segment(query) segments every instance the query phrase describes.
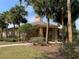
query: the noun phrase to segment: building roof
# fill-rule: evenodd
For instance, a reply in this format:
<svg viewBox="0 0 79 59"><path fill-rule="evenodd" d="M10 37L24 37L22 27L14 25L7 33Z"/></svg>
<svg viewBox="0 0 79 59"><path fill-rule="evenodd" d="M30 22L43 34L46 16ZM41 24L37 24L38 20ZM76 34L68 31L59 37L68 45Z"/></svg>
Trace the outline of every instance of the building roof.
<svg viewBox="0 0 79 59"><path fill-rule="evenodd" d="M31 23L34 25L40 27L45 27L46 29L47 23L43 22L40 16L37 15L35 18L35 22ZM49 28L58 28L58 26L59 25L49 24Z"/></svg>
<svg viewBox="0 0 79 59"><path fill-rule="evenodd" d="M46 27L47 25L47 23L43 22L37 23L39 22L36 22L32 23L32 24L39 27ZM50 23L49 28L58 28L58 26L53 24L51 24Z"/></svg>

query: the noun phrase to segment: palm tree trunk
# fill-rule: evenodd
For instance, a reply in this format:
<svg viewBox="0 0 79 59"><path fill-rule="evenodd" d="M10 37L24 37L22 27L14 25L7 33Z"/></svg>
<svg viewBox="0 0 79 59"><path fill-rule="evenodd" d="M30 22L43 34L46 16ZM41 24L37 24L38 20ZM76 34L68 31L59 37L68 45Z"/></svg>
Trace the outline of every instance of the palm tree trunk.
<svg viewBox="0 0 79 59"><path fill-rule="evenodd" d="M6 38L8 38L8 28L6 28Z"/></svg>
<svg viewBox="0 0 79 59"><path fill-rule="evenodd" d="M18 40L18 42L20 38L20 34L22 33L18 32L19 35ZM19 26L20 28L20 23Z"/></svg>
<svg viewBox="0 0 79 59"><path fill-rule="evenodd" d="M13 37L15 37L15 23L12 25L14 25L13 32Z"/></svg>
<svg viewBox="0 0 79 59"><path fill-rule="evenodd" d="M64 22L63 13L63 6L61 9L62 13L62 15L61 19L62 25L63 27L64 26ZM63 32L64 28L62 27L62 41L64 42L64 36L63 38L64 30Z"/></svg>
<svg viewBox="0 0 79 59"><path fill-rule="evenodd" d="M46 33L46 43L48 43L48 39L49 27L49 18L47 16L47 22Z"/></svg>
<svg viewBox="0 0 79 59"><path fill-rule="evenodd" d="M67 6L68 18L68 39L71 44L72 42L72 30L71 17L71 5L70 0L67 0Z"/></svg>
<svg viewBox="0 0 79 59"><path fill-rule="evenodd" d="M2 31L1 35L2 40L3 38L3 27L1 33Z"/></svg>
<svg viewBox="0 0 79 59"><path fill-rule="evenodd" d="M0 35L1 35L0 37L2 40L3 36L3 30L4 29L0 28L0 33L1 31Z"/></svg>

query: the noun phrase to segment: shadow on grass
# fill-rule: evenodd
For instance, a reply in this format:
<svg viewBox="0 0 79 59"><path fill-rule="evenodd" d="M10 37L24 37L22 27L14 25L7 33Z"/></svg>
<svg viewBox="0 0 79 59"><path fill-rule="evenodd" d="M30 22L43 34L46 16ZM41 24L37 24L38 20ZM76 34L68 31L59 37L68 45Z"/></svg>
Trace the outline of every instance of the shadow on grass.
<svg viewBox="0 0 79 59"><path fill-rule="evenodd" d="M47 56L44 56L40 57L36 57L33 59L52 59L52 57Z"/></svg>
<svg viewBox="0 0 79 59"><path fill-rule="evenodd" d="M60 55L56 52L49 52L51 53L47 53L47 55L44 55L40 57L34 57L34 59L59 59L60 58L61 59L61 57L58 56Z"/></svg>
<svg viewBox="0 0 79 59"><path fill-rule="evenodd" d="M51 48L54 49L58 49L54 51L55 50L49 51L49 49L46 53L45 51L46 55L42 55L41 57L36 57L33 59L64 59L63 55L62 55L60 50L62 49L62 45L56 44L57 45L53 45L55 46Z"/></svg>

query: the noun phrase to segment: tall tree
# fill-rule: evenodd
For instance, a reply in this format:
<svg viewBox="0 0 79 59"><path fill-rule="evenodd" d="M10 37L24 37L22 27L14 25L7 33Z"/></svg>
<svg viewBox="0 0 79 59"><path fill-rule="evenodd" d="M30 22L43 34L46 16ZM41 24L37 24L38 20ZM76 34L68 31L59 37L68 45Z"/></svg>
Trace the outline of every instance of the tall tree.
<svg viewBox="0 0 79 59"><path fill-rule="evenodd" d="M64 25L68 26L67 25L68 22L69 24L69 20L67 20L69 16L67 16L68 12L67 14L67 6L68 8L67 4L67 0L26 0L24 1L29 3L28 4L32 5L37 13L42 16L47 16L47 13L52 15L55 17L52 17L56 20L55 21L61 24L62 22L62 14L63 16L63 21ZM72 15L71 13L72 17L72 21L70 22L74 22L76 19L79 13L78 9L79 11L79 7L78 4L79 6L79 1L77 0L71 0L71 4L70 2L71 6ZM62 7L63 9L63 15L62 12ZM48 5L48 8L45 7ZM48 1L47 3L45 2ZM47 12L48 11L50 12ZM68 35L69 35L69 34L68 33Z"/></svg>
<svg viewBox="0 0 79 59"><path fill-rule="evenodd" d="M6 28L6 23L4 21L3 16L4 15L0 14L0 37L2 40L3 36L3 29Z"/></svg>
<svg viewBox="0 0 79 59"><path fill-rule="evenodd" d="M16 6L11 8L10 10L3 13L2 12L3 18L5 21L5 23L10 24L8 23L12 23L14 26L14 37L15 35L15 24L16 24L20 25L21 21L22 23L26 23L27 22L26 18L24 18L27 14L27 12L26 12L24 7L22 6L16 5ZM6 32L8 38L7 29L6 27L6 29Z"/></svg>
<svg viewBox="0 0 79 59"><path fill-rule="evenodd" d="M16 7L11 8L10 12L12 13L14 17L15 17L13 22L14 22L16 25L17 23L20 28L20 23L26 23L27 21L25 17L27 14L27 10L26 12L24 6L21 5L21 2L19 7L19 5L14 6ZM19 40L20 38L20 31L19 33Z"/></svg>
<svg viewBox="0 0 79 59"><path fill-rule="evenodd" d="M3 11L2 16L3 18L5 23L7 24L6 27L6 37L8 37L8 24L13 22L13 20L12 13L8 11L4 12Z"/></svg>
<svg viewBox="0 0 79 59"><path fill-rule="evenodd" d="M69 0L67 0L67 6L68 18L68 34L69 42L72 43L72 29L71 16L71 1Z"/></svg>
<svg viewBox="0 0 79 59"><path fill-rule="evenodd" d="M30 1L26 0L28 3L29 4L30 3L34 8L37 14L39 14L41 17L46 16L47 20L46 33L46 43L48 43L48 33L49 23L49 19L53 17L53 11L51 7L52 7L53 0L28 0Z"/></svg>
<svg viewBox="0 0 79 59"><path fill-rule="evenodd" d="M28 21L24 18L27 14L27 10L26 12L24 6L20 6L16 5L15 7L11 8L10 12L12 13L15 18L14 21L16 24L20 24L22 21L22 23L26 23Z"/></svg>

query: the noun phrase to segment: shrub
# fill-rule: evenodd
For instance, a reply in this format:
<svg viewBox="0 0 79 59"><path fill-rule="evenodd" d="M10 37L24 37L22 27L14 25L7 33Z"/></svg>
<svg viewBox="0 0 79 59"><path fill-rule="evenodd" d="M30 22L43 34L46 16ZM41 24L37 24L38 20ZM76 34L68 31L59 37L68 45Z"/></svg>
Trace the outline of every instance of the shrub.
<svg viewBox="0 0 79 59"><path fill-rule="evenodd" d="M15 42L19 40L16 38L4 38L0 40L1 41L11 42Z"/></svg>
<svg viewBox="0 0 79 59"><path fill-rule="evenodd" d="M23 33L30 29L32 26L32 25L28 23L26 24L25 24L19 27L18 31L20 32L24 32Z"/></svg>
<svg viewBox="0 0 79 59"><path fill-rule="evenodd" d="M76 50L76 49L73 44L69 43L66 43L63 48L62 50L61 48L62 55L67 59L79 59L79 52L77 51Z"/></svg>
<svg viewBox="0 0 79 59"><path fill-rule="evenodd" d="M52 59L52 57L46 56L42 56L40 57L36 57L33 59Z"/></svg>
<svg viewBox="0 0 79 59"><path fill-rule="evenodd" d="M45 45L44 38L45 37L33 37L32 36L31 41L34 45L39 44L43 45L44 43Z"/></svg>
<svg viewBox="0 0 79 59"><path fill-rule="evenodd" d="M25 24L19 27L18 32L20 32L21 40L24 41L28 41L31 37L35 37L38 36L38 27L32 25L28 23L26 24Z"/></svg>

